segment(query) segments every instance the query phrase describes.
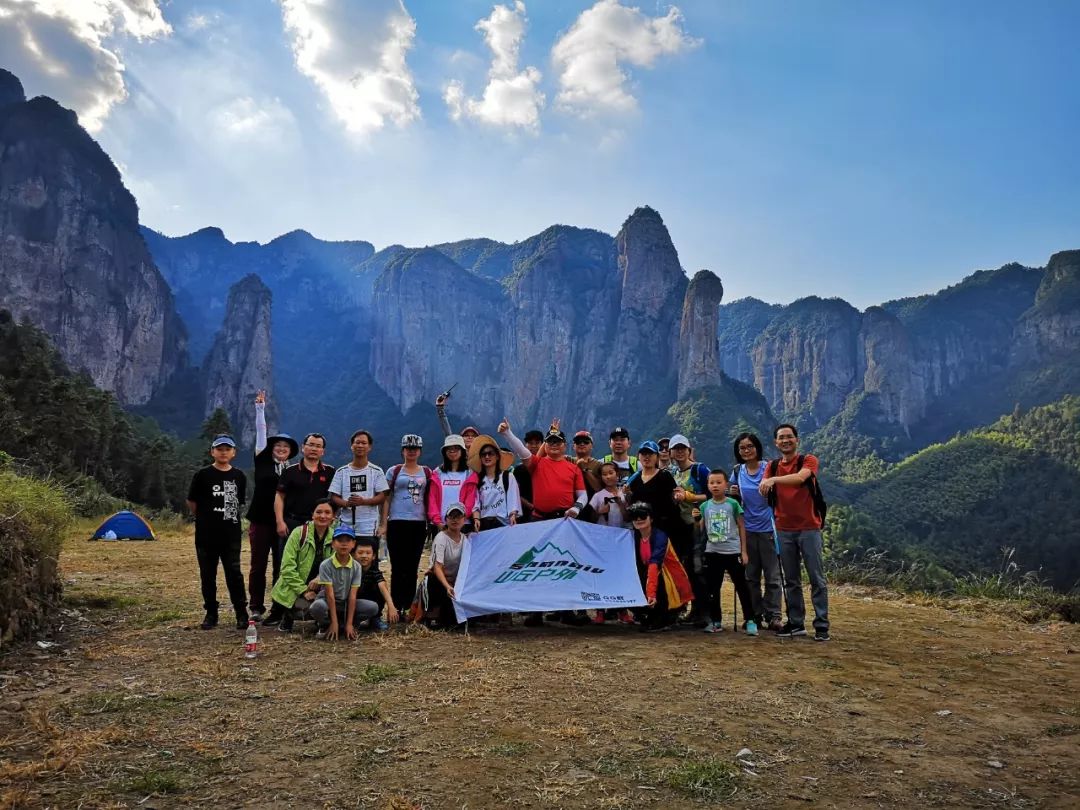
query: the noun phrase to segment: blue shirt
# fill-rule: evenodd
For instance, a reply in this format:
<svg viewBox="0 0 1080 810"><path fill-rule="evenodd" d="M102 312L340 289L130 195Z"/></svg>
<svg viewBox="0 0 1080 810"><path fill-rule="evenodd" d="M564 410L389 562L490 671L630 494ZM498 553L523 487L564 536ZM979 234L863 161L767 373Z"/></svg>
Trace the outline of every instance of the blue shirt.
<svg viewBox="0 0 1080 810"><path fill-rule="evenodd" d="M744 464L738 465L734 483L738 485L743 508L745 526L746 532L773 533L773 518L772 511L765 497L759 493L758 487L764 475L768 463L762 460L756 475L751 477Z"/></svg>

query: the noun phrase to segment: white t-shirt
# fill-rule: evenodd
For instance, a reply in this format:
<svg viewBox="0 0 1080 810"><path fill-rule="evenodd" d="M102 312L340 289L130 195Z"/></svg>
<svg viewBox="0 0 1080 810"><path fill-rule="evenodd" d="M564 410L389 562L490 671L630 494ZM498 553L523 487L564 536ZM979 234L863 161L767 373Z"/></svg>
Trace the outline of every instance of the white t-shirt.
<svg viewBox="0 0 1080 810"><path fill-rule="evenodd" d="M369 462L364 468L356 468L351 463L337 469L328 491L347 500L355 494L368 499L388 490L388 484L383 469ZM379 506L345 506L340 510L339 518L342 523L351 526L358 535L369 536L375 535L379 519Z"/></svg>
<svg viewBox="0 0 1080 810"><path fill-rule="evenodd" d="M606 514L600 514L599 510L605 503L605 499L615 497L604 488L594 494L590 501L590 505L596 513L598 524L618 528L629 528L630 524L621 507L614 501L609 504L611 510Z"/></svg>
<svg viewBox="0 0 1080 810"><path fill-rule="evenodd" d="M481 518L497 518L505 525L509 523L509 516L512 511L521 514L520 496L517 481L513 474L505 476L508 484L504 490L503 481L504 476L501 472L493 483L489 476L484 475L478 488L477 503L475 508L479 509Z"/></svg>
<svg viewBox="0 0 1080 810"><path fill-rule="evenodd" d="M442 487L442 502L440 510L445 523L446 510L457 501L463 503L461 493L464 482L471 473L469 469L447 472L439 468L434 468L433 473L440 480ZM465 516L471 519L471 515Z"/></svg>
<svg viewBox="0 0 1080 810"><path fill-rule="evenodd" d="M442 563L446 579L451 585L455 584L462 555L464 538L456 542L445 532L439 532L434 539L432 549L432 563Z"/></svg>

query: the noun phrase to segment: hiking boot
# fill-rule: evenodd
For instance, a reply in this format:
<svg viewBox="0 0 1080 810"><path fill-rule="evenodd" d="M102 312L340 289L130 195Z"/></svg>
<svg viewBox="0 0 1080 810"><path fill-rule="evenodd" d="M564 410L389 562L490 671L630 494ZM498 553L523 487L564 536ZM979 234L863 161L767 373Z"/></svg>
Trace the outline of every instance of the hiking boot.
<svg viewBox="0 0 1080 810"><path fill-rule="evenodd" d="M752 620L746 622L745 631L748 636L758 636L758 626L756 622Z"/></svg>
<svg viewBox="0 0 1080 810"><path fill-rule="evenodd" d="M781 638L790 638L794 636L806 636L806 631L804 627L794 625L790 622L786 622L776 633L777 636Z"/></svg>
<svg viewBox="0 0 1080 810"><path fill-rule="evenodd" d="M721 622L709 622L704 629L704 632L712 634L723 632L723 628Z"/></svg>
<svg viewBox="0 0 1080 810"><path fill-rule="evenodd" d="M218 625L219 619L218 611L215 607L214 609L208 609L200 626L201 630L210 630L214 628Z"/></svg>
<svg viewBox="0 0 1080 810"><path fill-rule="evenodd" d="M281 617L278 628L280 632L288 633L292 632L294 624L294 617L290 614L286 614Z"/></svg>
<svg viewBox="0 0 1080 810"><path fill-rule="evenodd" d="M262 625L267 627L276 626L281 622L285 611L276 603L274 603L269 612L263 620Z"/></svg>
<svg viewBox="0 0 1080 810"><path fill-rule="evenodd" d="M822 642L827 642L831 640L828 630L819 629L815 631L815 641Z"/></svg>

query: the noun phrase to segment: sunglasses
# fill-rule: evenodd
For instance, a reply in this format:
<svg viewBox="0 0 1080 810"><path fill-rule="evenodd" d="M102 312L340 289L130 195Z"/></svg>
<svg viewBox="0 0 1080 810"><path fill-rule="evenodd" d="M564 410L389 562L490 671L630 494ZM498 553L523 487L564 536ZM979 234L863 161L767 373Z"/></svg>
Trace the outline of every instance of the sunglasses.
<svg viewBox="0 0 1080 810"><path fill-rule="evenodd" d="M480 457L494 457L498 454L494 451L490 450L485 450L480 452Z"/></svg>

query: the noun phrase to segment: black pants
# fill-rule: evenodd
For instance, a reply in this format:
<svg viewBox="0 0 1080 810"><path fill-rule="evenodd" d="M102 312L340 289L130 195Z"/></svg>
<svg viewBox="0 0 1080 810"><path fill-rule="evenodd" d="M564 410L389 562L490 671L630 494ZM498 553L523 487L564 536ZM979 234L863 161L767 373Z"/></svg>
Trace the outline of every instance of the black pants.
<svg viewBox="0 0 1080 810"><path fill-rule="evenodd" d="M655 628L670 625L675 623L677 611L669 610L667 593L663 579L662 569L658 574L658 579L655 604L650 607L646 606L633 608L632 612L636 620L645 628ZM639 565L639 573L642 578L642 588L645 589L646 581L646 567Z"/></svg>
<svg viewBox="0 0 1080 810"><path fill-rule="evenodd" d="M396 608L406 614L415 596L418 578L418 570L427 534L427 521L407 520L390 520L387 525L387 544L391 569L390 586L391 598Z"/></svg>
<svg viewBox="0 0 1080 810"><path fill-rule="evenodd" d="M219 561L223 570L231 602L238 614L246 614L246 596L244 582L240 564L241 540L239 534L234 538L223 539L215 538L202 542L196 542L196 551L200 574L201 588L205 610L217 613L218 608L217 593L217 569Z"/></svg>
<svg viewBox="0 0 1080 810"><path fill-rule="evenodd" d="M438 623L444 627L451 627L457 624L456 614L454 609L453 602L444 586L432 572L427 575L427 582L429 602L428 610L434 613L437 609Z"/></svg>
<svg viewBox="0 0 1080 810"><path fill-rule="evenodd" d="M738 596L745 620L754 618L750 593L739 554L705 553L706 608L711 622L722 622L721 591L725 571L729 576Z"/></svg>

